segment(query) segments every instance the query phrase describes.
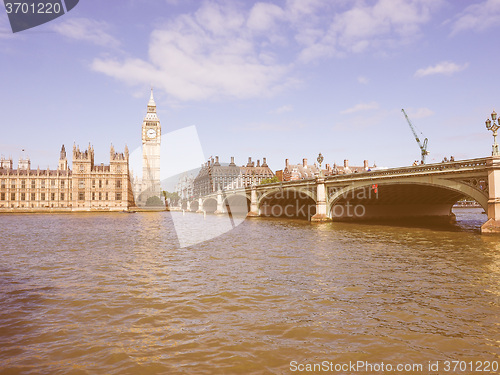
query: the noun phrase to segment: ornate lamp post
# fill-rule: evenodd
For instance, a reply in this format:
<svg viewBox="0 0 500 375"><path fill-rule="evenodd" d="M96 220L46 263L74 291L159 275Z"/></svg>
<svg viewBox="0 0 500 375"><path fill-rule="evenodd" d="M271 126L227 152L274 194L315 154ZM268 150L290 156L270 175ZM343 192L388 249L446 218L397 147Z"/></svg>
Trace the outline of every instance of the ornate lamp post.
<svg viewBox="0 0 500 375"><path fill-rule="evenodd" d="M324 159L321 153L320 152L317 158L317 161L319 165L319 176L323 175L322 174L321 165Z"/></svg>
<svg viewBox="0 0 500 375"><path fill-rule="evenodd" d="M485 123L487 129L493 131L494 143L492 146L492 156L499 156L500 154L499 150L499 146L496 139L497 135L497 132L500 127L500 118L498 121L497 118L497 114L494 110L491 115L492 122L490 119L487 119Z"/></svg>

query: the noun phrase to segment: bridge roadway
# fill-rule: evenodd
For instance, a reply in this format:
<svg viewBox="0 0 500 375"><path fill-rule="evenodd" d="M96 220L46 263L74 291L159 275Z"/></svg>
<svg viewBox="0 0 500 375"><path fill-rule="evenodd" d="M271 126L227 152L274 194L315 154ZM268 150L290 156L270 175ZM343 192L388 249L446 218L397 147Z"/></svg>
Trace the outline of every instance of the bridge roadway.
<svg viewBox="0 0 500 375"><path fill-rule="evenodd" d="M442 163L403 167L347 174L268 184L230 190L220 190L211 194L184 202L185 209L198 212L229 213L235 215L304 217L313 221L418 218L436 218L440 220L453 220L452 206L463 197L477 201L487 214L488 220L481 227L481 233L500 233L500 157L481 158Z"/></svg>

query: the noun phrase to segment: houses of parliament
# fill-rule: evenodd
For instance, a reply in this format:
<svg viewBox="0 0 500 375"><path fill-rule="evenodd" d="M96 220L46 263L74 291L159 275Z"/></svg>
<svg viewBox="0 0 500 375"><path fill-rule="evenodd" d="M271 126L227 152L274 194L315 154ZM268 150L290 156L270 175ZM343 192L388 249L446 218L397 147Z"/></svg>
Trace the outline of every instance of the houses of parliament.
<svg viewBox="0 0 500 375"><path fill-rule="evenodd" d="M142 178L133 179L130 174L129 163L129 151L126 145L123 152L117 152L111 145L109 165L96 164L94 160L94 150L90 143L87 149L82 150L73 144L72 157L72 168L69 167L67 153L64 145L62 146L57 169L32 169L30 158L20 158L16 169L12 158L0 157L0 212L24 211L126 211L132 207L145 205L148 198L152 196L160 196L160 154L161 132L160 122L156 113L156 106L152 91L147 107L147 112L142 125Z"/></svg>

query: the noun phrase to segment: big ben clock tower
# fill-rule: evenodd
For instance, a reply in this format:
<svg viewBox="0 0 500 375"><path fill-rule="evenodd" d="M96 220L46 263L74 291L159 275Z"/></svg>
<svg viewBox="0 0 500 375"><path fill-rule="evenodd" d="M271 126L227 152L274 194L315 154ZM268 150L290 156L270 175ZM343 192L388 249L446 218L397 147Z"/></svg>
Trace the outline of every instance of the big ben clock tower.
<svg viewBox="0 0 500 375"><path fill-rule="evenodd" d="M160 121L156 112L156 106L153 95L153 89L151 89L151 95L147 107L147 113L143 121L142 128L142 143L143 159L142 163L143 167L142 184L142 192L140 202L141 204L145 204L148 198L154 196L160 197L161 193L160 182L160 158L161 130Z"/></svg>

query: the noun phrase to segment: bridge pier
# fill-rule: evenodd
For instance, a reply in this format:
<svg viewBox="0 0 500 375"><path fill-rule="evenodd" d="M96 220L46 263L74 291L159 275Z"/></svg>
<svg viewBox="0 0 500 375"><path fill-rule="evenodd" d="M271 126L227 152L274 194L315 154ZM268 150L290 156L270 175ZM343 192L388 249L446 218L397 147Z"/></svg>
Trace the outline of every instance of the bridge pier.
<svg viewBox="0 0 500 375"><path fill-rule="evenodd" d="M258 204L256 187L254 186L252 186L251 192L251 196L250 209L247 215L247 217L255 217L259 216L259 211Z"/></svg>
<svg viewBox="0 0 500 375"><path fill-rule="evenodd" d="M198 210L195 212L199 213L203 213L204 212L203 207L203 201L201 197L198 200Z"/></svg>
<svg viewBox="0 0 500 375"><path fill-rule="evenodd" d="M317 187L316 214L311 217L311 221L319 222L326 221L330 221L331 219L327 214L326 192L326 188L325 181L323 177L318 177L317 182Z"/></svg>
<svg viewBox="0 0 500 375"><path fill-rule="evenodd" d="M225 212L223 205L223 199L222 194L220 190L218 190L217 197L217 208L214 214L224 214Z"/></svg>
<svg viewBox="0 0 500 375"><path fill-rule="evenodd" d="M481 226L481 233L500 233L500 157L492 157L487 161L488 177L488 200L487 213L488 219L486 223Z"/></svg>

